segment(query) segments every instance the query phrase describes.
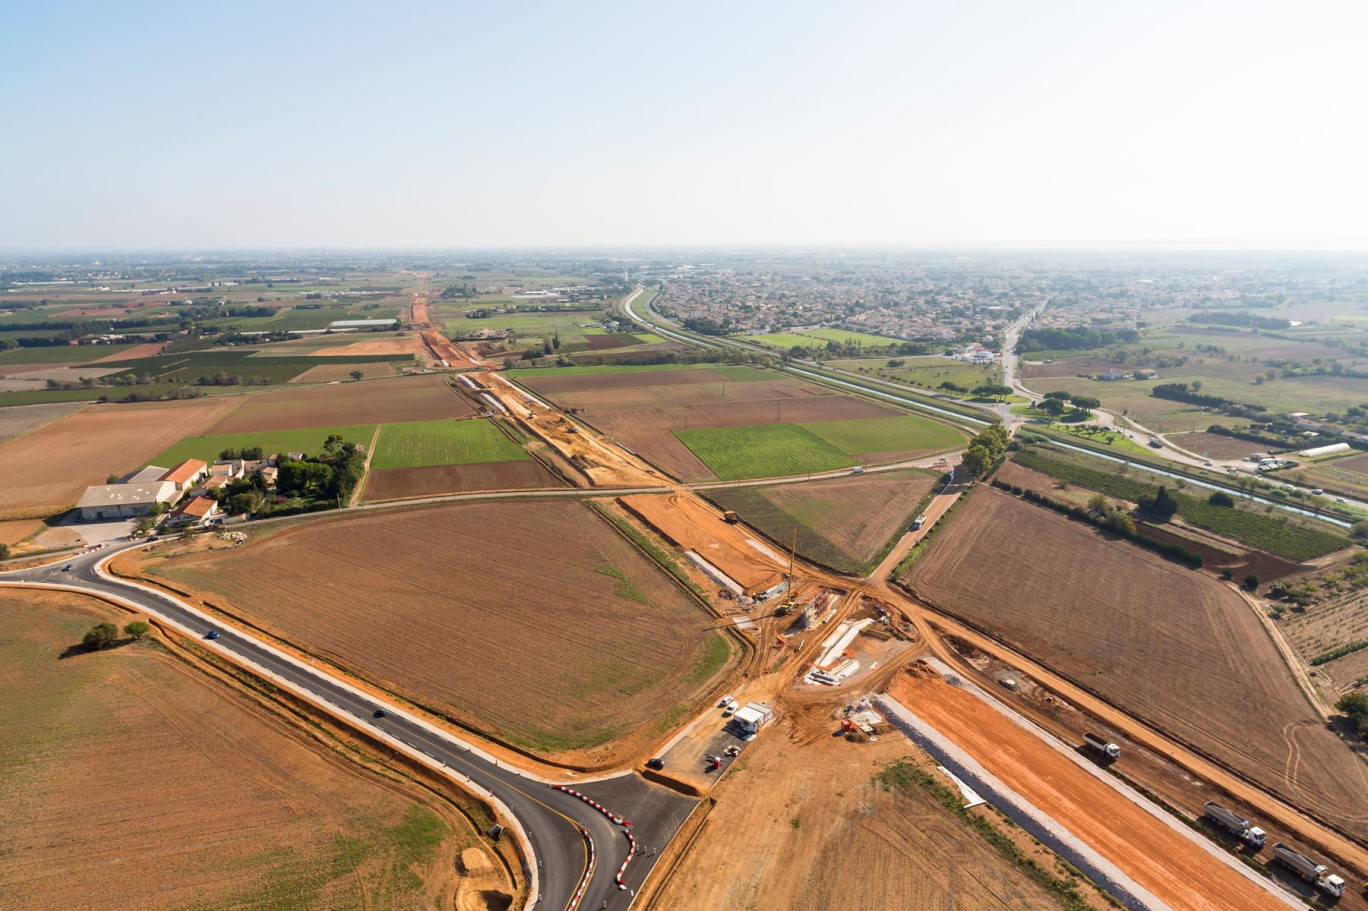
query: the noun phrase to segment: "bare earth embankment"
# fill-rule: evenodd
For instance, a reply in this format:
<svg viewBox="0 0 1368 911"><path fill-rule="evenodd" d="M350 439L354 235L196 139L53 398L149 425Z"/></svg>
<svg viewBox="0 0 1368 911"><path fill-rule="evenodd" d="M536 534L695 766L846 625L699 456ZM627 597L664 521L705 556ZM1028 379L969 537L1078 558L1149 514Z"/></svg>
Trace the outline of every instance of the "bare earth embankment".
<svg viewBox="0 0 1368 911"><path fill-rule="evenodd" d="M1368 776L1359 758L1319 721L1252 609L1235 593L1218 581L995 490L981 489L963 505L955 521L903 580L928 602L976 624L1097 692L1103 697L1170 732L1299 805L1361 836L1368 834Z"/></svg>

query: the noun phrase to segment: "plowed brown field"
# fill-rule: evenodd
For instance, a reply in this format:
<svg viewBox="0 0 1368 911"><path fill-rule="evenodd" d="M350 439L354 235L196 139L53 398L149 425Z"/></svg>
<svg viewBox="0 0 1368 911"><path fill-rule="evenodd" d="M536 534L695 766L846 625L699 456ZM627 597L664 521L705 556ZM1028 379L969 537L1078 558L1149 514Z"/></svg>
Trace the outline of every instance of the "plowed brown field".
<svg viewBox="0 0 1368 911"><path fill-rule="evenodd" d="M961 507L960 514L904 580L928 603L972 622L1294 802L1362 836L1368 834L1368 774L1353 753L1320 722L1251 608L1233 591L1205 575L1178 567L1153 554L995 490L981 489Z"/></svg>
<svg viewBox="0 0 1368 911"><path fill-rule="evenodd" d="M418 907L427 894L452 888L451 860L472 835L459 818L329 752L226 686L186 667L150 641L98 653L60 657L92 624L106 619L124 623L129 617L75 596L8 590L0 592L0 612L9 631L0 642L0 814L5 824L5 848L0 853L0 906L38 911L72 908L240 908L287 907ZM436 840L413 856L408 832L430 825Z"/></svg>
<svg viewBox="0 0 1368 911"><path fill-rule="evenodd" d="M365 379L394 376L400 373L394 364L383 363L325 363L309 368L292 379L292 383L324 383L353 381L352 373L360 369Z"/></svg>
<svg viewBox="0 0 1368 911"><path fill-rule="evenodd" d="M367 475L364 499L369 502L473 491L543 488L566 486L563 482L535 460L524 461L374 470Z"/></svg>
<svg viewBox="0 0 1368 911"><path fill-rule="evenodd" d="M1008 786L1089 845L1171 908L1187 911L1248 911L1252 909L1284 909L1288 906L1108 786L1076 766L1033 733L1028 732L974 696L938 679L899 674L888 693L971 755Z"/></svg>
<svg viewBox="0 0 1368 911"><path fill-rule="evenodd" d="M311 352L313 356L322 358L367 355L392 355L400 359L416 356L427 358L429 354L417 335L403 335L369 339L336 346L324 347Z"/></svg>
<svg viewBox="0 0 1368 911"><path fill-rule="evenodd" d="M725 663L728 646L713 629L715 621L589 507L576 501L462 503L317 521L273 533L239 549L150 562L152 572L193 588L303 649L329 657L362 676L532 751L555 753L590 748L604 760L626 756L663 732L663 720L701 696Z"/></svg>
<svg viewBox="0 0 1368 911"><path fill-rule="evenodd" d="M1171 441L1189 451L1215 459L1241 459L1255 453L1269 451L1267 446L1212 433L1197 432L1168 436Z"/></svg>
<svg viewBox="0 0 1368 911"><path fill-rule="evenodd" d="M49 516L75 504L87 486L103 484L108 476L140 468L152 457L184 437L200 433L244 402L243 397L232 396L170 402L96 405L0 445L0 519Z"/></svg>
<svg viewBox="0 0 1368 911"><path fill-rule="evenodd" d="M475 411L468 401L446 385L443 376L427 375L296 389L247 396L240 407L205 433L222 434L314 427L427 420L470 415Z"/></svg>
<svg viewBox="0 0 1368 911"><path fill-rule="evenodd" d="M787 548L796 526L798 553L839 572L864 574L873 568L885 547L897 535L906 530L922 498L929 493L935 478L930 472L909 470L835 478L804 483L728 488L709 491L707 496L725 509L736 511L744 521Z"/></svg>

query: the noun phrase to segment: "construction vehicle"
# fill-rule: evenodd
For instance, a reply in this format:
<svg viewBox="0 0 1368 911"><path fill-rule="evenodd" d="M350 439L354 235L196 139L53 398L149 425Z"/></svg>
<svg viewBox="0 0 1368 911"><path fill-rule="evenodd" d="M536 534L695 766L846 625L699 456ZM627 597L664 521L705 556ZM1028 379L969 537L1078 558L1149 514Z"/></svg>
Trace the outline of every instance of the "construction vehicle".
<svg viewBox="0 0 1368 911"><path fill-rule="evenodd" d="M1316 862L1282 843L1275 843L1273 847L1274 860L1281 863L1295 873L1305 881L1314 885L1331 897L1341 897L1345 889L1345 881L1340 876L1330 873L1325 865Z"/></svg>
<svg viewBox="0 0 1368 911"><path fill-rule="evenodd" d="M724 511L722 517L724 522L731 524L736 524L740 522L740 518L736 512L728 510L729 511Z"/></svg>
<svg viewBox="0 0 1368 911"><path fill-rule="evenodd" d="M912 531L920 530L924 525L926 521L926 516L923 514L916 517L912 525Z"/></svg>
<svg viewBox="0 0 1368 911"><path fill-rule="evenodd" d="M1114 761L1120 757L1120 748L1116 743L1108 741L1091 733L1084 733L1085 745L1093 750L1109 761Z"/></svg>
<svg viewBox="0 0 1368 911"><path fill-rule="evenodd" d="M1266 833L1261 828L1251 825L1250 820L1242 818L1230 810L1214 802L1209 801L1204 804L1204 815L1214 823L1252 847L1261 848L1266 842Z"/></svg>

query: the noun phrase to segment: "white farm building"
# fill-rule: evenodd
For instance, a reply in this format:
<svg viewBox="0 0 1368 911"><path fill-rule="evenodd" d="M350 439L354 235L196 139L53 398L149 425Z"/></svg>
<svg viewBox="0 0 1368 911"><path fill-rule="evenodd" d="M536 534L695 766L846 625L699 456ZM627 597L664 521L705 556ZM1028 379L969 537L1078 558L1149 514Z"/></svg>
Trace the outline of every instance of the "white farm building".
<svg viewBox="0 0 1368 911"><path fill-rule="evenodd" d="M157 482L104 485L90 487L76 504L82 520L93 520L127 518L149 514L156 503L170 503L181 495L172 481L155 481Z"/></svg>

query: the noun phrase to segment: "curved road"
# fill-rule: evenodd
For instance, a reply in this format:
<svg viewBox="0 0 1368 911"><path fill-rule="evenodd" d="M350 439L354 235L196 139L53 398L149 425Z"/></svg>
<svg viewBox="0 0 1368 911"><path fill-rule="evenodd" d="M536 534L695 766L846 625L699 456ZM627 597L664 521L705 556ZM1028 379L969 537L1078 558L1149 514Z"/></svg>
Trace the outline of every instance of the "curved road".
<svg viewBox="0 0 1368 911"><path fill-rule="evenodd" d="M592 839L598 859L580 908L625 908L659 856L639 855L629 867L627 880L633 891L618 890L613 877L629 852L624 830L584 802L554 789L530 773L512 768L440 728L230 627L170 595L105 573L102 565L119 552L143 545L139 543L107 549L30 569L0 573L0 586L66 589L104 597L139 610L200 641L203 646L300 695L357 728L365 729L493 802L504 822L521 834L537 869L526 872L533 891L527 906L558 911L568 908L586 870L588 853L581 825ZM668 809L663 815L679 819L663 833L650 835L657 848L663 848L683 818L671 803L693 801L671 792L630 801L634 806L608 805L631 820L636 809ZM635 792L653 788L632 773L613 779L613 792L643 798ZM639 839L648 820L637 817L635 830ZM217 640L205 638L211 629L220 631ZM382 706L387 715L376 717Z"/></svg>

